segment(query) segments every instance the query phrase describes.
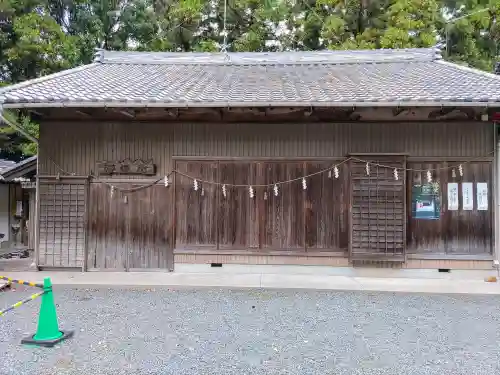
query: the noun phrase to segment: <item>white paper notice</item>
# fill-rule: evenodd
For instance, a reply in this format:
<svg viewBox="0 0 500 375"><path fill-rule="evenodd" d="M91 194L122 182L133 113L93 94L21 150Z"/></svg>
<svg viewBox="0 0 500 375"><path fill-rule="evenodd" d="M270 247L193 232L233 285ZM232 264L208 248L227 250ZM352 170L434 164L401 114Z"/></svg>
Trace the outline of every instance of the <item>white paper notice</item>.
<svg viewBox="0 0 500 375"><path fill-rule="evenodd" d="M473 183L466 182L462 182L462 194L463 210L473 210L474 203L473 202Z"/></svg>
<svg viewBox="0 0 500 375"><path fill-rule="evenodd" d="M458 204L459 206L458 199L458 183L448 183L448 210L452 211L457 210L458 210Z"/></svg>
<svg viewBox="0 0 500 375"><path fill-rule="evenodd" d="M476 185L477 191L477 209L481 211L485 211L488 210L488 188L487 183L477 183L477 187Z"/></svg>

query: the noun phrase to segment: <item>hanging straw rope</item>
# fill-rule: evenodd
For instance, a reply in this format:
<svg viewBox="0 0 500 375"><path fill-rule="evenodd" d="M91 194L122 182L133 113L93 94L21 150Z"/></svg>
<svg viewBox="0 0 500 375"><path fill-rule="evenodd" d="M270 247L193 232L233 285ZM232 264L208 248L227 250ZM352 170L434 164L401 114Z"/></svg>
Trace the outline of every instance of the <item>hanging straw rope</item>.
<svg viewBox="0 0 500 375"><path fill-rule="evenodd" d="M155 185L175 174L179 175L194 181L195 180L199 183L218 186L235 187L235 188L242 187L246 188L250 187L257 188L270 188L275 186L279 186L291 183L302 181L309 178L326 173L336 170L341 166L349 161L353 161L371 166L389 169L394 172L395 171L418 172L418 173L427 172L435 172L460 168L464 165L481 160L492 155L495 152L493 151L482 157L474 158L458 164L444 167L432 168L424 169L396 167L354 157L347 158L340 162L329 167L313 173L286 180L278 181L266 184L235 184L203 179L186 173L181 171L175 170L170 171L165 177L159 178L146 184L129 188L121 188L107 181L103 181L96 176L90 175L94 182L103 184L119 192L126 193L131 193L145 189ZM49 157L48 158L62 174L72 176L76 173L70 173L61 168L61 167Z"/></svg>

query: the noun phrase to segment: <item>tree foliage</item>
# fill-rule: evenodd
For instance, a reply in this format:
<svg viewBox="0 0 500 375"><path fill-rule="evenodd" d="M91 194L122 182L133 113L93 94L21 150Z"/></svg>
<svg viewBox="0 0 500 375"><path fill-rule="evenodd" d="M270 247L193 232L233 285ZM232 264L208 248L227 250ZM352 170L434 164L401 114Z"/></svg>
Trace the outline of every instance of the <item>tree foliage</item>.
<svg viewBox="0 0 500 375"><path fill-rule="evenodd" d="M500 29L497 18L500 14L500 0L226 0L66 0L0 0L0 87L91 62L96 47L114 50L171 51L218 51L224 48L230 51L277 51L298 50L400 48L429 47L439 43L446 47L445 55L447 59L490 71L499 51ZM18 137L13 131L2 129L3 149L32 154L36 150ZM19 113L17 120L36 133L27 113Z"/></svg>

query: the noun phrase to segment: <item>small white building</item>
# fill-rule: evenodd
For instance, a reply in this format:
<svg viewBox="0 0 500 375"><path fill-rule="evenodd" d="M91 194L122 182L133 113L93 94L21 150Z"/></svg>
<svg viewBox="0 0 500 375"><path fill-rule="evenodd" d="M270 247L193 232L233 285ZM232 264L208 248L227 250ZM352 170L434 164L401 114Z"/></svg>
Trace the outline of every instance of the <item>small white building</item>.
<svg viewBox="0 0 500 375"><path fill-rule="evenodd" d="M32 220L30 223L30 217L34 215L36 196L35 182L37 157L33 156L17 163L9 160L0 159L0 243L1 253L11 249L34 249L34 227L32 228Z"/></svg>

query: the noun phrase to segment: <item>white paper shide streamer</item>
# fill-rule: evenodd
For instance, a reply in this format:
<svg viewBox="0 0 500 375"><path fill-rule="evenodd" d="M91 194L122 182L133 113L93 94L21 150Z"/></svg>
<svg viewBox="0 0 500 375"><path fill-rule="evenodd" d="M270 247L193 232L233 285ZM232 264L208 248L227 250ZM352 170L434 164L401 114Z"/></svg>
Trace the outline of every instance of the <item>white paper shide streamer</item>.
<svg viewBox="0 0 500 375"><path fill-rule="evenodd" d="M258 189L263 188L263 199L268 201L270 194L274 194L277 198L279 195L279 185L283 184L294 184L299 181L301 181L302 190L306 190L311 186L308 186L308 178L311 183L315 181L314 176L318 174L327 174L329 178L335 177L335 179L339 179L340 175L339 165L340 167L344 162L331 166L327 169L308 175L302 177L298 176L292 179L288 180L272 182L264 185L257 185ZM226 199L228 195L228 188L247 188L250 198L256 198L255 187L250 185L223 184L222 182L200 180L191 176L181 173L184 176L193 181L193 187L194 191L201 190L201 196L205 195L204 185L213 185L218 188L221 187L222 195ZM426 170L398 168L391 166L380 165L373 161L369 161L357 159L359 161L358 168L365 163L365 173L370 179L371 169L370 163L373 163L376 167L374 178L377 178L379 167L384 169L393 170L393 177L395 181L400 180L400 171L403 170L403 180L406 175L406 171L418 172L419 175ZM106 184L110 189L110 198L115 197L117 189L125 204L128 203L128 195L129 191L121 189L111 184ZM442 169L450 172L454 180L457 176L464 177L464 169L462 164L451 167ZM156 180L155 184L163 182L165 188L169 188L172 184L170 177L173 173L180 172L173 170L170 174L166 174L163 179ZM428 169L426 173L427 184L433 184L433 172L441 169ZM136 188L131 191L136 191ZM143 188L150 186L148 185Z"/></svg>

